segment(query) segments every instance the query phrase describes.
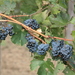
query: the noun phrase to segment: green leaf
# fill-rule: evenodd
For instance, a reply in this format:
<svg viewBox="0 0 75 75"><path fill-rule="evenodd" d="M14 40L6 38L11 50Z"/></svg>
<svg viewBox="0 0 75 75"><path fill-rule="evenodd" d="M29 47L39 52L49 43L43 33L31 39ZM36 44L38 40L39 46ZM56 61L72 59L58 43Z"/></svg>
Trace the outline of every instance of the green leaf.
<svg viewBox="0 0 75 75"><path fill-rule="evenodd" d="M5 2L0 6L0 11L1 13L10 14L11 10L12 12L16 6L16 3L15 2L11 2L8 0L7 1L3 1Z"/></svg>
<svg viewBox="0 0 75 75"><path fill-rule="evenodd" d="M48 16L48 13L46 9L43 13L42 11L42 15L44 21Z"/></svg>
<svg viewBox="0 0 75 75"><path fill-rule="evenodd" d="M56 4L56 1L58 0L49 0L52 4Z"/></svg>
<svg viewBox="0 0 75 75"><path fill-rule="evenodd" d="M42 66L40 66L39 70L38 68L38 73L36 74L41 75L47 75L47 72L43 64Z"/></svg>
<svg viewBox="0 0 75 75"><path fill-rule="evenodd" d="M22 30L22 26L15 24L13 24L13 30L15 33Z"/></svg>
<svg viewBox="0 0 75 75"><path fill-rule="evenodd" d="M48 58L46 62L44 64L46 69L47 67L48 71L50 71L52 74L54 71L54 66L50 59Z"/></svg>
<svg viewBox="0 0 75 75"><path fill-rule="evenodd" d="M49 71L48 70L47 75L54 75Z"/></svg>
<svg viewBox="0 0 75 75"><path fill-rule="evenodd" d="M54 66L53 61L52 63L50 58L48 58L46 62L53 68L54 68Z"/></svg>
<svg viewBox="0 0 75 75"><path fill-rule="evenodd" d="M52 7L51 11L53 14L57 14L60 13L60 9L59 11L60 8L58 4L54 5L54 7Z"/></svg>
<svg viewBox="0 0 75 75"><path fill-rule="evenodd" d="M45 58L45 55L40 55L36 53L35 52L34 57L35 59L42 60Z"/></svg>
<svg viewBox="0 0 75 75"><path fill-rule="evenodd" d="M38 7L36 3L36 0L21 0L21 2L19 4L20 8L19 6L20 10L21 12L22 10L22 12L27 14L31 14L37 11Z"/></svg>
<svg viewBox="0 0 75 75"><path fill-rule="evenodd" d="M42 4L42 0L35 0L38 7L41 8Z"/></svg>
<svg viewBox="0 0 75 75"><path fill-rule="evenodd" d="M40 13L35 15L34 14L33 19L36 19L38 23L40 23L44 20L43 19L42 13Z"/></svg>
<svg viewBox="0 0 75 75"><path fill-rule="evenodd" d="M74 37L75 39L75 31L72 31L72 37Z"/></svg>
<svg viewBox="0 0 75 75"><path fill-rule="evenodd" d="M21 46L25 44L27 41L25 38L26 32L22 32L21 35Z"/></svg>
<svg viewBox="0 0 75 75"><path fill-rule="evenodd" d="M11 40L14 44L18 44L22 46L23 45L28 41L25 39L26 32L24 31L17 31L19 32L15 33L16 34L12 36Z"/></svg>
<svg viewBox="0 0 75 75"><path fill-rule="evenodd" d="M54 27L62 27L67 25L67 22L64 22L64 21L60 15L59 15L56 17L55 17L52 15L50 15L50 20L54 25L51 26Z"/></svg>
<svg viewBox="0 0 75 75"><path fill-rule="evenodd" d="M67 68L63 70L65 71L63 71L65 75L75 75L75 72L73 71L68 67L65 67Z"/></svg>
<svg viewBox="0 0 75 75"><path fill-rule="evenodd" d="M61 6L65 8L67 8L66 0L59 0L60 7Z"/></svg>
<svg viewBox="0 0 75 75"><path fill-rule="evenodd" d="M42 60L34 59L31 61L30 68L31 70L35 70L35 69L40 66L45 62Z"/></svg>
<svg viewBox="0 0 75 75"><path fill-rule="evenodd" d="M65 68L64 64L60 61L61 62L58 62L56 67L54 71L54 75L57 75L58 72L65 69Z"/></svg>
<svg viewBox="0 0 75 75"><path fill-rule="evenodd" d="M74 16L70 22L73 24L75 24L75 18Z"/></svg>
<svg viewBox="0 0 75 75"><path fill-rule="evenodd" d="M48 35L46 36L50 35L50 32L48 32L48 28L46 26L45 31L45 35ZM44 38L47 43L50 44L51 39L48 39Z"/></svg>
<svg viewBox="0 0 75 75"><path fill-rule="evenodd" d="M45 20L41 23L46 26L50 26L51 24L50 20L48 19Z"/></svg>

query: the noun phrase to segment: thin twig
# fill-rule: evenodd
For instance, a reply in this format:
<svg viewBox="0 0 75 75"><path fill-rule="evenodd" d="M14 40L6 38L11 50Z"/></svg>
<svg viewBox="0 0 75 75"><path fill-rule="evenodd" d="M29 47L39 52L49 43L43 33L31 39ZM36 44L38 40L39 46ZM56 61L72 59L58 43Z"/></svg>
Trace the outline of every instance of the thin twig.
<svg viewBox="0 0 75 75"><path fill-rule="evenodd" d="M44 8L45 9L39 8L41 9L36 12L32 14L28 15L14 15L8 17L22 17L29 16L27 17L35 15L39 13L48 8L48 6Z"/></svg>
<svg viewBox="0 0 75 75"><path fill-rule="evenodd" d="M13 15L11 16L8 17L20 17L29 16L31 15Z"/></svg>
<svg viewBox="0 0 75 75"><path fill-rule="evenodd" d="M28 31L30 34L31 35L43 43L46 44L46 42L40 38L36 36L32 33L29 31Z"/></svg>
<svg viewBox="0 0 75 75"><path fill-rule="evenodd" d="M16 22L9 20L0 20L0 22L9 22L16 23Z"/></svg>
<svg viewBox="0 0 75 75"><path fill-rule="evenodd" d="M42 12L44 10L48 8L48 6L44 8L42 9L43 8L39 8L41 9L36 12L30 15L31 16L35 15Z"/></svg>
<svg viewBox="0 0 75 75"><path fill-rule="evenodd" d="M58 37L54 37L48 36L49 38L58 39L66 41L72 41L74 40L62 38Z"/></svg>
<svg viewBox="0 0 75 75"><path fill-rule="evenodd" d="M5 17L15 22L25 28L27 31L31 31L40 35L46 38L48 38L48 36L44 36L46 35L39 33L41 32L36 31L22 23L8 16L4 14L0 13L0 15Z"/></svg>
<svg viewBox="0 0 75 75"><path fill-rule="evenodd" d="M13 18L1 13L0 14L0 15L5 17L11 20L25 28L27 31L31 31L40 35L43 36L43 37L48 39L49 38L54 38L66 41L72 41L74 40L67 39L56 37L47 36L37 31L36 31L22 23L14 19Z"/></svg>

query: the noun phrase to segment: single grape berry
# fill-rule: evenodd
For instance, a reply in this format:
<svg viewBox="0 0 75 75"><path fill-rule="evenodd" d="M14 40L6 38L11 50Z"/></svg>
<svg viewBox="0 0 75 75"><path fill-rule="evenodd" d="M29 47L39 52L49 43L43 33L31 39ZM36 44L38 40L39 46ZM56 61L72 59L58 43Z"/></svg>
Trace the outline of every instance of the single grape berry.
<svg viewBox="0 0 75 75"><path fill-rule="evenodd" d="M40 55L44 55L49 48L49 44L40 44L38 47L37 53Z"/></svg>
<svg viewBox="0 0 75 75"><path fill-rule="evenodd" d="M38 29L39 27L39 25L35 19L28 19L24 21L24 24L27 26L32 28L33 29Z"/></svg>

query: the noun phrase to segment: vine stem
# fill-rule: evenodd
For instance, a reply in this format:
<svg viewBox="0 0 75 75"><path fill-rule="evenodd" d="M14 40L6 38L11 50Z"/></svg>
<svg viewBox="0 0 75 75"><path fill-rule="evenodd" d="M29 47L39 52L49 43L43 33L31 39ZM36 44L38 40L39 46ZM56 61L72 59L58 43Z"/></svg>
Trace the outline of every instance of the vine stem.
<svg viewBox="0 0 75 75"><path fill-rule="evenodd" d="M8 17L20 17L29 16L31 15L13 15L11 16Z"/></svg>
<svg viewBox="0 0 75 75"><path fill-rule="evenodd" d="M32 14L28 15L14 15L8 17L22 17L29 16L30 17L39 13L48 8L48 6L42 9L43 8L41 8L36 12Z"/></svg>
<svg viewBox="0 0 75 75"><path fill-rule="evenodd" d="M16 22L9 20L0 20L2 22L9 22L16 23Z"/></svg>
<svg viewBox="0 0 75 75"><path fill-rule="evenodd" d="M58 39L66 41L72 41L74 40L62 38L58 37L54 37L48 36L49 38Z"/></svg>
<svg viewBox="0 0 75 75"><path fill-rule="evenodd" d="M48 39L49 38L53 38L62 40L67 41L74 41L70 39L67 39L56 37L47 36L37 31L36 31L22 23L18 21L13 18L1 13L0 14L0 15L9 19L13 21L13 22L18 24L25 28L27 31L31 31L40 35L43 36L43 37Z"/></svg>
<svg viewBox="0 0 75 75"><path fill-rule="evenodd" d="M31 35L43 43L46 44L46 42L40 38L34 35L32 32L28 31L30 34Z"/></svg>
<svg viewBox="0 0 75 75"><path fill-rule="evenodd" d="M15 19L8 16L4 14L0 13L0 15L5 17L15 22L25 28L26 30L31 31L40 35L46 38L48 38L48 36L43 35L45 34L41 34L41 33L36 31L22 23L16 20Z"/></svg>

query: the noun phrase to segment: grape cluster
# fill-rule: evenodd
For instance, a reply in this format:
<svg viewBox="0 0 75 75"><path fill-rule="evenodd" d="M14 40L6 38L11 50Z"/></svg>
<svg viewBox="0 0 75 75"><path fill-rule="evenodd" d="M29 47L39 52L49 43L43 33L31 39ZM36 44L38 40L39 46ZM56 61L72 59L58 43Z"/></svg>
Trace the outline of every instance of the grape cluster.
<svg viewBox="0 0 75 75"><path fill-rule="evenodd" d="M53 40L51 41L52 47L52 52L53 56L58 56L61 48L63 47L64 43L64 41L62 40L57 40L59 41Z"/></svg>
<svg viewBox="0 0 75 75"><path fill-rule="evenodd" d="M61 56L62 60L68 60L72 54L72 46L68 45L64 45L61 49L59 53Z"/></svg>
<svg viewBox="0 0 75 75"><path fill-rule="evenodd" d="M65 45L63 40L59 40L55 41L57 40L53 40L51 41L52 49L52 55L55 56L59 56L57 55L61 56L61 59L65 61L67 61L70 57L72 54L72 46L68 45Z"/></svg>
<svg viewBox="0 0 75 75"><path fill-rule="evenodd" d="M24 21L24 24L27 26L32 28L33 29L38 29L39 27L39 25L35 19L28 19Z"/></svg>
<svg viewBox="0 0 75 75"><path fill-rule="evenodd" d="M49 48L49 44L40 44L38 47L37 53L40 55L44 55Z"/></svg>
<svg viewBox="0 0 75 75"><path fill-rule="evenodd" d="M33 38L35 37L33 37L29 34L28 33L25 37L28 42L27 47L28 48L30 52L34 53L35 52L40 55L44 55L49 48L49 44L42 44L38 45L37 41ZM33 29L38 29L39 27L39 25L35 19L28 19L24 21L24 24L27 26L32 28Z"/></svg>
<svg viewBox="0 0 75 75"><path fill-rule="evenodd" d="M31 39L28 41L27 47L29 48L29 51L33 53L34 52L36 52L38 44L36 41L37 40Z"/></svg>
<svg viewBox="0 0 75 75"><path fill-rule="evenodd" d="M33 37L29 34L28 34L25 36L27 41L28 41L27 48L28 48L30 52L34 53L35 52L40 55L44 55L49 48L49 44L42 44L38 45L38 42L33 38L35 37Z"/></svg>
<svg viewBox="0 0 75 75"><path fill-rule="evenodd" d="M13 25L12 27L9 23L7 27L2 27L0 31L0 40L5 40L8 34L11 36L14 35L13 30Z"/></svg>

